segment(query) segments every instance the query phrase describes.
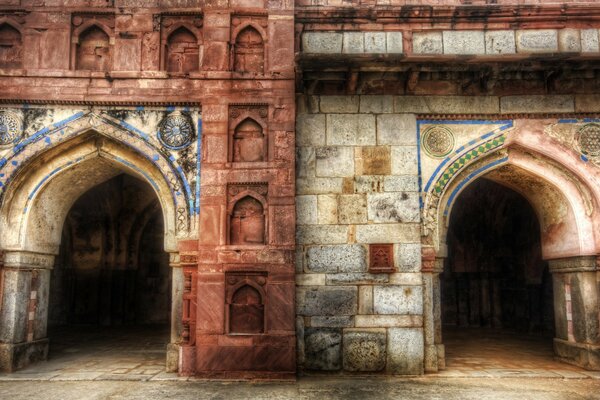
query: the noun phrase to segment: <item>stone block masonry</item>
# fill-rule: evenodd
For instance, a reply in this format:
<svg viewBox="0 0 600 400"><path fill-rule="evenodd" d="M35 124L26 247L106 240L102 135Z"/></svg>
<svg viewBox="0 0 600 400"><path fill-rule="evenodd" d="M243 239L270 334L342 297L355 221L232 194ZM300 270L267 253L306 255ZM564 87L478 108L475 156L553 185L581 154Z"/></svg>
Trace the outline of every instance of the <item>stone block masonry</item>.
<svg viewBox="0 0 600 400"><path fill-rule="evenodd" d="M394 112L392 96L322 96L313 99L315 107L309 112L301 108L297 116L297 214L296 295L298 354L300 368L307 370L408 374L421 374L423 369L423 293L420 269L420 219L418 195L416 117L413 113ZM373 274L368 272L369 244L393 243L396 274ZM343 45L358 45L360 38L344 36ZM383 37L373 36L373 43L383 43Z"/></svg>

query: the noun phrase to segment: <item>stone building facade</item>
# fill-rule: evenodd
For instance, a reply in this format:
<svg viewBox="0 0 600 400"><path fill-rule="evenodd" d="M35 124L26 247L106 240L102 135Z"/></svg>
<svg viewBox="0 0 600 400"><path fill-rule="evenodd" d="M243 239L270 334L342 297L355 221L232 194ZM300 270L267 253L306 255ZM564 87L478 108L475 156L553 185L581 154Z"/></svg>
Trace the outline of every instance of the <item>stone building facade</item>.
<svg viewBox="0 0 600 400"><path fill-rule="evenodd" d="M12 371L48 357L48 322L85 319L93 311L106 323L171 321L165 369L199 377L289 379L304 371L415 375L445 369L442 321L469 319L509 326L524 309L517 300L505 305L497 293L517 293L512 281L492 264L517 263L515 241L492 239L489 224L477 236L489 236L493 250L477 251L475 242L461 241L462 228L475 220L452 222L468 190L483 180L511 190L531 206L534 223L526 249L519 249L526 267L523 290L549 291L554 350L559 359L589 369L600 369L600 329L597 255L600 251L600 22L600 7L591 2L441 0L433 2L394 0L80 0L0 0L0 249L3 255L0 290L0 370ZM67 293L100 278L100 302ZM464 300L460 287L464 272L481 275L469 287L479 294ZM132 294L134 271L151 264L135 287L157 296ZM480 214L501 209L493 198ZM162 238L161 251L147 250L155 238ZM78 313L65 315L67 296ZM544 267L552 284L543 285ZM494 213L498 225L508 224ZM107 212L88 213L89 207Z"/></svg>

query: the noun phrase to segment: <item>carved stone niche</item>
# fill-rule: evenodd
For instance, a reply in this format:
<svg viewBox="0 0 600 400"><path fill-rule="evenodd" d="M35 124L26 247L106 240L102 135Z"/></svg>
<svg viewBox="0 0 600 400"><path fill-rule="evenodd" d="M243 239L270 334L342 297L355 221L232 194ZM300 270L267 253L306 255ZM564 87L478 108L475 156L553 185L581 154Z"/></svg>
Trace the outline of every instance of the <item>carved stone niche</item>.
<svg viewBox="0 0 600 400"><path fill-rule="evenodd" d="M230 139L229 162L259 162L268 161L267 147L268 105L231 105L229 116L229 135Z"/></svg>
<svg viewBox="0 0 600 400"><path fill-rule="evenodd" d="M370 259L369 266L369 273L392 273L396 271L394 266L393 251L393 244L371 244L369 248Z"/></svg>
<svg viewBox="0 0 600 400"><path fill-rule="evenodd" d="M268 25L266 16L258 15L251 16L233 15L231 27L232 27L231 41L232 45L232 62L231 69L236 72L260 74L264 74L265 70L265 65L267 42L267 29Z"/></svg>
<svg viewBox="0 0 600 400"><path fill-rule="evenodd" d="M267 191L267 183L258 183L256 184L233 184L228 186L228 215L229 219L228 228L228 244L233 245L263 245L266 243L267 231L267 225L266 221L268 207L266 199Z"/></svg>
<svg viewBox="0 0 600 400"><path fill-rule="evenodd" d="M112 67L114 49L114 15L95 14L91 15L74 14L72 18L71 51L71 67L78 70L103 71L110 71Z"/></svg>
<svg viewBox="0 0 600 400"><path fill-rule="evenodd" d="M226 332L229 334L260 334L265 333L265 302L266 296L264 287L267 281L267 272L227 272L226 275Z"/></svg>
<svg viewBox="0 0 600 400"><path fill-rule="evenodd" d="M21 31L16 27L19 25L5 22L0 25L0 68L22 68L22 38Z"/></svg>
<svg viewBox="0 0 600 400"><path fill-rule="evenodd" d="M174 74L185 74L200 70L203 40L202 30L203 20L201 15L162 15L161 20L161 45L163 56L161 60L161 70L167 71Z"/></svg>

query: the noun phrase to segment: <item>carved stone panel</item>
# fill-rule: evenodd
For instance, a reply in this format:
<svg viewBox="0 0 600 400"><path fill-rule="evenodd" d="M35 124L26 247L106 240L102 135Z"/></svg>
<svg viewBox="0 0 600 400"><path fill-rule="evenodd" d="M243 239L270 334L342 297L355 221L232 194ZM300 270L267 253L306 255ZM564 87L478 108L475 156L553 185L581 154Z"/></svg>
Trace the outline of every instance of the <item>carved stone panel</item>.
<svg viewBox="0 0 600 400"><path fill-rule="evenodd" d="M114 16L106 15L74 15L72 18L72 65L79 70L104 71L110 71L112 67L114 36Z"/></svg>
<svg viewBox="0 0 600 400"><path fill-rule="evenodd" d="M371 244L369 249L370 257L369 268L369 272L374 273L391 273L395 272L394 262L393 257L393 244Z"/></svg>
<svg viewBox="0 0 600 400"><path fill-rule="evenodd" d="M232 69L235 71L248 73L263 74L265 69L265 54L267 19L262 16L246 16L236 15L232 17L232 36L231 41L233 45Z"/></svg>
<svg viewBox="0 0 600 400"><path fill-rule="evenodd" d="M163 15L161 21L161 42L164 50L163 69L169 72L183 74L200 70L200 58L202 42L202 29L203 21L201 15Z"/></svg>

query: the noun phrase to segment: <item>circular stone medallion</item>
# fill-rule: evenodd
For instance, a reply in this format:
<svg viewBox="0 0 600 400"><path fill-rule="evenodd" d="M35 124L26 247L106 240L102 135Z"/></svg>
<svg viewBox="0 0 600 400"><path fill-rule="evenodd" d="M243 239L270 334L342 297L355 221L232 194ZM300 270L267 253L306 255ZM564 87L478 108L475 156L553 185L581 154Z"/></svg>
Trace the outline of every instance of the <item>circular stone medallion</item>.
<svg viewBox="0 0 600 400"><path fill-rule="evenodd" d="M18 115L12 112L8 111L0 111L0 145L4 146L6 145L10 145L16 142L21 138L22 134L22 122Z"/></svg>
<svg viewBox="0 0 600 400"><path fill-rule="evenodd" d="M454 149L455 141L453 132L449 129L443 126L433 126L426 129L422 137L422 146L426 153L431 156L437 158L445 157L447 155Z"/></svg>
<svg viewBox="0 0 600 400"><path fill-rule="evenodd" d="M596 156L600 155L600 124L594 123L589 123L582 126L577 132L576 137L577 143L582 153L586 155L592 156Z"/></svg>
<svg viewBox="0 0 600 400"><path fill-rule="evenodd" d="M193 139L194 134L191 122L190 122L189 118L179 112L173 112L163 119L160 125L158 133L158 137L162 144L168 148L176 150L185 148L191 144Z"/></svg>

